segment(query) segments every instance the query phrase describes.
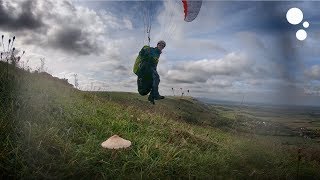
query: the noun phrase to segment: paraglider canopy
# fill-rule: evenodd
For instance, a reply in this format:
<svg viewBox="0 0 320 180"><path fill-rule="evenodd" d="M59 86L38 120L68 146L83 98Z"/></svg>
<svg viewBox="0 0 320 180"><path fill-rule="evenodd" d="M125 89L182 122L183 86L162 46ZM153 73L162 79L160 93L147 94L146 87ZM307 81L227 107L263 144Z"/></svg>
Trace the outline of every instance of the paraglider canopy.
<svg viewBox="0 0 320 180"><path fill-rule="evenodd" d="M194 20L197 16L200 10L202 3L202 1L186 0L182 0L183 4L184 12L184 19L185 21L190 22Z"/></svg>
<svg viewBox="0 0 320 180"><path fill-rule="evenodd" d="M190 22L197 18L198 15L202 5L202 0L183 0L179 1L182 2L183 12L182 11L178 13L184 14L184 21L189 22ZM152 14L150 11L151 8L149 7L152 7L153 2L152 0L150 1L143 1L144 3L144 7L145 7L143 11L144 15L143 17L145 30L145 35L147 38L148 42L148 46L150 46L151 27L152 23L151 22L152 18ZM171 21L165 23L171 25L168 31L171 31L173 25ZM170 14L172 15L174 13L167 13ZM171 16L170 20L173 18Z"/></svg>

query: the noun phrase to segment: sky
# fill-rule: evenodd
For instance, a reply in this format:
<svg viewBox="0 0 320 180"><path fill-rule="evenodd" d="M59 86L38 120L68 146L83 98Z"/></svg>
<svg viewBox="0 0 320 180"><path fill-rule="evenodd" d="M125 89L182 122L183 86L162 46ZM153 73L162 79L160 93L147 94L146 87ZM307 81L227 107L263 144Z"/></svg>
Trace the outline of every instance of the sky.
<svg viewBox="0 0 320 180"><path fill-rule="evenodd" d="M196 19L191 22L185 22L181 0L161 1L124 1L82 0L0 0L0 32L4 37L4 49L9 38L16 37L14 44L18 56L25 52L18 66L35 70L41 67L41 58L45 58L44 70L56 77L68 79L70 83L74 84L74 74L77 74L79 89L84 90L137 92L136 76L132 71L133 65L138 54L142 47L148 43L147 39L146 26L150 21L151 27L150 36L151 40L150 45L154 47L159 40L165 40L167 44L161 55L158 66L158 70L161 81L159 87L160 94L181 96L182 92L189 96L223 100L280 104L303 105L315 105L320 106L320 40L320 2L314 1L203 1L200 11ZM302 20L297 24L291 24L288 20L286 14L292 8L299 8L303 14ZM296 36L297 30L304 30L308 36L303 40L299 40ZM309 27L305 28L302 23L308 21Z"/></svg>

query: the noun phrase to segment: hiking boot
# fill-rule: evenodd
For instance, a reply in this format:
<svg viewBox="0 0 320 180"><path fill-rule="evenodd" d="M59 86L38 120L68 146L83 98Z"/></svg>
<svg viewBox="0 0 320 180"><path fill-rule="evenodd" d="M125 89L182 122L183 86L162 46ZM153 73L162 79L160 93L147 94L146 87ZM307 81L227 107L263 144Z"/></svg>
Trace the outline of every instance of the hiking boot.
<svg viewBox="0 0 320 180"><path fill-rule="evenodd" d="M154 99L151 95L149 95L148 100L153 104L155 104Z"/></svg>
<svg viewBox="0 0 320 180"><path fill-rule="evenodd" d="M160 100L165 98L166 97L160 95L153 98L156 100Z"/></svg>

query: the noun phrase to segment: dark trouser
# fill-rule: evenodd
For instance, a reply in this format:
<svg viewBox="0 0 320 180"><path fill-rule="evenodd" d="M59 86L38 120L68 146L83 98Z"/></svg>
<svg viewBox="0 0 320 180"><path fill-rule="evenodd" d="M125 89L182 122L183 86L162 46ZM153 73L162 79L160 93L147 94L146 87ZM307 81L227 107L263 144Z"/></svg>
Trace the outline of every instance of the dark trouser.
<svg viewBox="0 0 320 180"><path fill-rule="evenodd" d="M152 80L146 80L146 79L142 77L138 77L137 82L138 86L138 90L139 94L143 96L148 94L151 91L152 87Z"/></svg>
<svg viewBox="0 0 320 180"><path fill-rule="evenodd" d="M141 67L141 69L139 73L137 82L138 86L138 91L140 95L147 95L150 91L150 96L155 97L159 96L158 87L160 82L160 78L155 67L150 67L149 65L145 64Z"/></svg>
<svg viewBox="0 0 320 180"><path fill-rule="evenodd" d="M160 78L158 73L156 69L157 68L152 68L152 87L150 95L153 97L155 97L159 96L158 87L160 82Z"/></svg>

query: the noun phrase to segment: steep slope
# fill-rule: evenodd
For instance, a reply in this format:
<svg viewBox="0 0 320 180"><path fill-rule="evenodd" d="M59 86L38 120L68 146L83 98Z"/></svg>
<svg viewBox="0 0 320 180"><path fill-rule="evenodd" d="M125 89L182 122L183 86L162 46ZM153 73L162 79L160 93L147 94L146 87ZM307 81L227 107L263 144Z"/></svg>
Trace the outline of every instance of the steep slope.
<svg viewBox="0 0 320 180"><path fill-rule="evenodd" d="M149 105L145 98L133 93L122 93L110 92L98 93L84 92L74 89L64 80L60 80L43 73L32 73L10 66L8 77L5 72L6 65L1 62L0 67L1 102L0 129L0 178L76 178L86 179L91 178L144 178L212 178L262 178L275 179L294 178L297 174L297 148L283 146L277 140L264 138L262 142L260 137L249 135L248 137L221 130L211 125L219 116L205 106L192 99L178 99L171 96L165 100L157 102L156 106ZM115 133L133 142L131 149L113 151L102 149L100 144ZM319 162L306 156L300 164L299 177L304 178L320 177L319 170Z"/></svg>

